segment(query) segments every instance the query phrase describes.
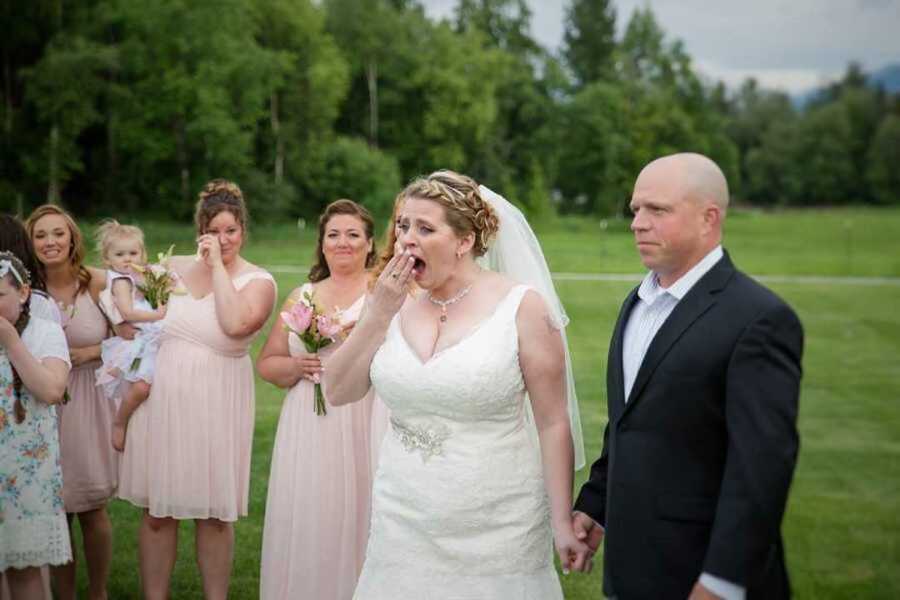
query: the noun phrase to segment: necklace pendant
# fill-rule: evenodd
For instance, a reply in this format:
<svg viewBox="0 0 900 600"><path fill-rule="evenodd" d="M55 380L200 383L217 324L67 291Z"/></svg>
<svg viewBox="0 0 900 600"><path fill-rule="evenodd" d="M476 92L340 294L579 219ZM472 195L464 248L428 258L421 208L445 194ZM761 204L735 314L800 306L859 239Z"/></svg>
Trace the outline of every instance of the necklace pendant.
<svg viewBox="0 0 900 600"><path fill-rule="evenodd" d="M442 314L439 319L441 323L445 323L447 320L447 316L446 314Z"/></svg>

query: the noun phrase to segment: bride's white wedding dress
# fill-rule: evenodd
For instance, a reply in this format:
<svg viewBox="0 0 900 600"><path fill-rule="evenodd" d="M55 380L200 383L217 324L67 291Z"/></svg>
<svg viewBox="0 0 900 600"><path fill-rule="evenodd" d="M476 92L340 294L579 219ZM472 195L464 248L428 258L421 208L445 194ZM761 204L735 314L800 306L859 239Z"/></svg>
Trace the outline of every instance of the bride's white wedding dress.
<svg viewBox="0 0 900 600"><path fill-rule="evenodd" d="M423 363L403 336L398 315L393 320L371 366L371 379L377 393L390 408L392 422L384 442L373 491L373 513L365 563L354 597L360 600L525 600L561 600L563 596L554 566L549 507L543 479L540 452L526 419L523 377L518 360L517 310L528 287L516 285L500 303L494 312L458 343L439 352Z"/></svg>

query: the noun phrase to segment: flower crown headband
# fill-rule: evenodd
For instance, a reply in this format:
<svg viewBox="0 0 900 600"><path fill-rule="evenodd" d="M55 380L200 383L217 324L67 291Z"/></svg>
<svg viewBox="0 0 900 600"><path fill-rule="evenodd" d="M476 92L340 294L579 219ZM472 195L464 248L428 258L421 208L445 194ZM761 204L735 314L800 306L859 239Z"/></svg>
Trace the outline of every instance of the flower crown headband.
<svg viewBox="0 0 900 600"><path fill-rule="evenodd" d="M29 282L24 279L30 279L26 270L24 278L18 271L9 259L0 259L0 277L4 277L11 272L20 285L24 285Z"/></svg>

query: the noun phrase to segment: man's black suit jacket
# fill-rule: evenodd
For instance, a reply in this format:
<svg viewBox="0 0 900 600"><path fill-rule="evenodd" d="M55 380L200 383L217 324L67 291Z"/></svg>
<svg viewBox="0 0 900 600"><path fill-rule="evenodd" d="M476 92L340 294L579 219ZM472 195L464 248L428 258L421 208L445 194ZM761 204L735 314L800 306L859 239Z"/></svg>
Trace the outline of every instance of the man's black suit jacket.
<svg viewBox="0 0 900 600"><path fill-rule="evenodd" d="M600 458L592 465L589 481L583 486L575 507L605 527L604 592L621 600L644 598L686 599L702 571L745 587L749 598L776 599L790 597L780 527L798 451L797 416L803 342L802 326L793 310L773 293L739 271L726 255L684 296L654 338L641 365L627 403L624 397L622 339L627 319L638 298L635 288L622 306L609 349L607 381L609 419Z"/></svg>

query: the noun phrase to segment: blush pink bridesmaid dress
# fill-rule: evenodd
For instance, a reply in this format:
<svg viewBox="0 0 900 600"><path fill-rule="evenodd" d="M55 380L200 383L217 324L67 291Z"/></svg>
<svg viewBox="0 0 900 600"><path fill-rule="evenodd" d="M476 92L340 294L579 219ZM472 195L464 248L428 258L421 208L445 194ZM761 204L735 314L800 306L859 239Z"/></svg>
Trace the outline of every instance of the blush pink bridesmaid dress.
<svg viewBox="0 0 900 600"><path fill-rule="evenodd" d="M292 387L284 400L275 440L269 483L263 539L260 587L260 600L281 600L287 598L307 598L321 600L350 600L363 564L368 535L371 498L373 451L386 428L387 412L382 410L374 415L380 422L372 423L374 400L371 391L362 401L338 407L327 405L327 414L321 417L314 412L314 384L305 378ZM361 297L342 314L344 324L358 320L365 298ZM292 332L288 337L291 355L306 352L302 342ZM325 368L338 342L325 348L319 355Z"/></svg>
<svg viewBox="0 0 900 600"><path fill-rule="evenodd" d="M188 293L171 297L163 329L150 396L133 414L128 427L120 473L119 496L137 506L147 508L151 516L181 519L216 519L231 523L247 513L255 403L253 366L248 350L258 332L242 338L229 337L222 329L216 317L215 301L212 293L197 299ZM275 286L275 281L268 272L257 270L240 274L232 280L238 291L252 281L263 279Z"/></svg>
<svg viewBox="0 0 900 600"><path fill-rule="evenodd" d="M60 432L60 457L63 479L63 499L66 513L79 513L103 507L115 495L117 484L118 454L111 446L111 428L116 409L114 401L106 398L96 385L95 372L100 365L99 359L73 367L70 372L67 388L70 399L68 403L57 407ZM64 329L69 348L77 348L100 344L109 334L108 322L88 292L76 295L70 318Z"/></svg>

